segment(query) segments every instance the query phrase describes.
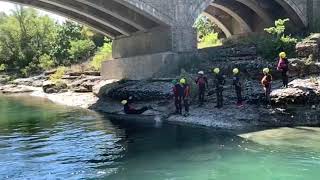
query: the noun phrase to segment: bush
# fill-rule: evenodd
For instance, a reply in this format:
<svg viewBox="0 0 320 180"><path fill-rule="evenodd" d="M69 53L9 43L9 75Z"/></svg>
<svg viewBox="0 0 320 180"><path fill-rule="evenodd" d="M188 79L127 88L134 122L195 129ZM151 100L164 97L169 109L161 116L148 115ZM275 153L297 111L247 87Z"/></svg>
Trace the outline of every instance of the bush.
<svg viewBox="0 0 320 180"><path fill-rule="evenodd" d="M64 75L66 71L66 67L60 66L62 67L58 67L55 73L50 76L50 80L56 83L60 81Z"/></svg>
<svg viewBox="0 0 320 180"><path fill-rule="evenodd" d="M55 61L53 60L52 59L48 54L43 54L45 55L40 56L39 61L39 67L43 69L44 70L48 70L53 68L55 64Z"/></svg>
<svg viewBox="0 0 320 180"><path fill-rule="evenodd" d="M100 70L101 68L102 62L111 58L112 56L112 43L104 43L103 47L99 48L99 50L98 50L93 58L92 63L91 61L91 66L96 70Z"/></svg>
<svg viewBox="0 0 320 180"><path fill-rule="evenodd" d="M198 48L202 48L213 47L222 45L222 43L219 38L218 35L218 33L211 33L207 35L202 37L202 38L198 44Z"/></svg>
<svg viewBox="0 0 320 180"><path fill-rule="evenodd" d="M86 59L90 54L95 47L95 44L90 40L86 39L84 40L80 40L70 41L70 49L68 51L70 55L70 58L74 61L72 62L77 62L82 59Z"/></svg>
<svg viewBox="0 0 320 180"><path fill-rule="evenodd" d="M1 64L0 67L0 72L2 72L6 70L6 65L5 64Z"/></svg>
<svg viewBox="0 0 320 180"><path fill-rule="evenodd" d="M285 51L288 56L288 57L292 57L296 55L295 51L295 47L297 43L298 40L290 35L286 35L285 32L286 26L285 28L285 23L289 21L289 19L280 19L276 21L275 20L275 25L274 27L266 28L265 30L266 34L253 35L249 37L242 37L238 39L237 40L236 44L240 44L247 45L249 44L254 45L257 47L257 53L264 58L272 61L277 57L280 52ZM229 42L225 42L224 44L226 45L231 44L235 44L235 43L229 40Z"/></svg>

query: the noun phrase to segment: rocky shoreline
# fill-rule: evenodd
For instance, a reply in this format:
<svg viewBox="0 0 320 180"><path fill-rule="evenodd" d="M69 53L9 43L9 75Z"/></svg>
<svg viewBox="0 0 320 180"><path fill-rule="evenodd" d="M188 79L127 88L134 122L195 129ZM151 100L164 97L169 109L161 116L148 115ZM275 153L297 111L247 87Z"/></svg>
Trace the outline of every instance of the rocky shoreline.
<svg viewBox="0 0 320 180"><path fill-rule="evenodd" d="M312 40L313 36L305 41L305 46L301 42L297 47L299 58L289 59L290 65L290 82L289 87L285 89L281 88L281 82L277 80L278 74L274 68L276 62L265 61L257 55L254 48L241 48L250 50L245 52L230 48L219 48L218 51L224 56L217 60L202 60L190 68L188 72L181 70L181 75L173 78L186 78L192 87L192 100L190 116L186 117L173 115L175 109L172 98L172 78L141 80L143 81L115 80L102 80L98 72L67 72L59 83L50 81L50 74L55 72L48 72L38 76L7 82L5 77L0 77L0 92L4 94L17 94L26 93L33 96L46 98L55 103L90 109L125 119L130 119L130 115L124 115L120 101L130 96L134 96L135 106L140 107L147 105L154 107L141 116L132 117L146 119L151 122L162 120L177 123L183 123L216 128L233 129L249 129L263 127L308 126L320 126L320 65L318 61L320 45L320 41ZM209 79L210 87L204 107L199 107L196 98L196 89L193 82L197 71L208 69L207 67L221 67L222 72L230 72L231 67L238 67L242 73L244 98L246 102L244 107L236 107L236 95L229 75L224 92L224 106L221 110L214 108L216 100L210 69L206 73ZM261 69L266 66L274 69L273 75L277 79L273 82L272 101L272 107L267 107L262 103L263 91L259 81L261 77ZM229 65L223 63L227 58L231 58ZM208 51L204 51L202 55L207 59ZM309 46L312 50L306 50ZM320 35L315 37L320 39Z"/></svg>

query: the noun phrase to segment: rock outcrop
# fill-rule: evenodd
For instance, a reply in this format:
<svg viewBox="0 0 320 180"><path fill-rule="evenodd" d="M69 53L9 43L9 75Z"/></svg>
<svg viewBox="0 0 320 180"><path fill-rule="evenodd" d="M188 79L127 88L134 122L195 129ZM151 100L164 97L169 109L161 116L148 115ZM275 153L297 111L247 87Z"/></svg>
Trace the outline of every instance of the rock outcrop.
<svg viewBox="0 0 320 180"><path fill-rule="evenodd" d="M112 88L106 92L105 93L106 96L113 99L120 100L128 98L130 96L134 96L135 100L140 101L161 100L170 98L172 95L172 83L170 82L157 81L153 82L147 81L127 81L129 82L121 83L121 82L117 85L113 85L113 88Z"/></svg>
<svg viewBox="0 0 320 180"><path fill-rule="evenodd" d="M311 104L319 104L320 100L320 78L318 77L319 78L298 79L297 79L293 81L289 84L289 88L281 89L274 90L271 94L271 96L273 103L277 105L286 104L298 104L302 105Z"/></svg>
<svg viewBox="0 0 320 180"><path fill-rule="evenodd" d="M320 33L315 33L317 34L313 34L306 38L301 42L299 42L296 46L296 51L299 58L309 58L311 54L311 56L312 56L318 61L320 57Z"/></svg>
<svg viewBox="0 0 320 180"><path fill-rule="evenodd" d="M43 84L42 88L44 92L50 94L55 93L59 93L66 92L68 87L66 83L61 81L59 82L47 81L46 80Z"/></svg>

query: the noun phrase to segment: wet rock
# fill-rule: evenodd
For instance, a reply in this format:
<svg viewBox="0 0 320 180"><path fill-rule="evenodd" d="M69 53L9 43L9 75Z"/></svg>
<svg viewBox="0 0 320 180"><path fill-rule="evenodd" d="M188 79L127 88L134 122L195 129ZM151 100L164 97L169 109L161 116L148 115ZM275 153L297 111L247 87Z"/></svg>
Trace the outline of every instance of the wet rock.
<svg viewBox="0 0 320 180"><path fill-rule="evenodd" d="M113 99L119 100L128 98L130 96L134 96L134 99L138 101L160 100L167 99L171 97L172 95L172 84L169 82L164 82L158 81L154 82L146 81L130 81L125 83L117 85L109 91L107 92L107 96Z"/></svg>
<svg viewBox="0 0 320 180"><path fill-rule="evenodd" d="M273 103L278 105L281 104L318 104L320 100L320 89L319 82L320 84L320 79L319 77L317 78L301 79L297 79L293 81L289 84L289 88L281 89L274 90L271 94L271 96Z"/></svg>
<svg viewBox="0 0 320 180"><path fill-rule="evenodd" d="M317 59L319 59L320 55L320 33L315 33L317 34L313 34L308 37L301 42L299 42L296 46L296 50L298 57L303 58L307 58L311 55L315 57Z"/></svg>

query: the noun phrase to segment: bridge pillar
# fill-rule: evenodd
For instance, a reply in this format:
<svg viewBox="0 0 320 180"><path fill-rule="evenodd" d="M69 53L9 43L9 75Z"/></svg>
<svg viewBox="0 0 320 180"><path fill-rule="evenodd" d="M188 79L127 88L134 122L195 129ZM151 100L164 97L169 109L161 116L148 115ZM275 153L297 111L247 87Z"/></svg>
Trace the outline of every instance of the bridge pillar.
<svg viewBox="0 0 320 180"><path fill-rule="evenodd" d="M309 28L311 32L319 32L320 30L320 10L319 12L320 6L320 0L308 0L308 14L309 24Z"/></svg>
<svg viewBox="0 0 320 180"><path fill-rule="evenodd" d="M187 27L185 26L177 26L173 27L159 27L147 32L141 32L128 37L119 37L113 41L113 59L103 62L101 73L103 79L131 79L135 80L144 79L155 77L174 77L174 74L178 72L181 56L186 53L195 52L197 49L197 35L196 30L192 28L192 26Z"/></svg>

